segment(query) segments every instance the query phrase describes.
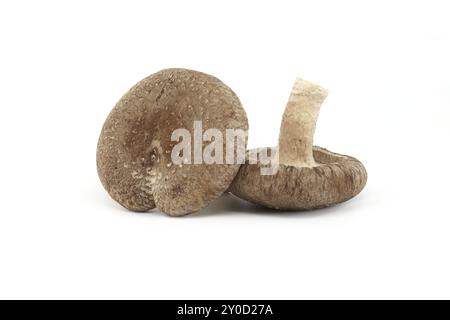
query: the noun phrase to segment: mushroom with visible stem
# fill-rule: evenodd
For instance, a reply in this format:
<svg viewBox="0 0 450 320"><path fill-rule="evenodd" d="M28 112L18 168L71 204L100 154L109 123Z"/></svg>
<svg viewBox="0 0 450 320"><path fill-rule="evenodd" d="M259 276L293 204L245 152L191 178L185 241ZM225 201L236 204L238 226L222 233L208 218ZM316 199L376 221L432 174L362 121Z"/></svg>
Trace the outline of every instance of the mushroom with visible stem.
<svg viewBox="0 0 450 320"><path fill-rule="evenodd" d="M225 136L227 129L239 129L246 132L248 128L246 113L235 93L217 78L200 72L184 69L165 69L144 79L131 88L120 100L111 112L104 124L97 147L97 168L101 182L112 198L128 209L135 211L146 211L157 207L170 216L182 216L202 209L226 191L240 168L240 164L211 163L213 164L196 163L186 157L187 162L175 163L172 156L172 152L179 141L173 141L172 134L178 129L184 130L191 136L195 136L195 123L201 123L203 130L213 129ZM190 145L186 152L192 154ZM246 146L246 139L240 142ZM199 138L203 137L202 131Z"/></svg>
<svg viewBox="0 0 450 320"><path fill-rule="evenodd" d="M327 95L327 90L310 82L298 78L295 83L284 113L280 130L278 150L279 163L276 172L271 175L261 174L261 170L265 165L259 160L255 163L247 159L229 189L233 194L243 199L272 208L279 209L294 210L311 209L325 207L345 201L357 195L365 186L367 179L367 173L362 163L355 158L334 153L322 148L313 146L313 139L320 107Z"/></svg>

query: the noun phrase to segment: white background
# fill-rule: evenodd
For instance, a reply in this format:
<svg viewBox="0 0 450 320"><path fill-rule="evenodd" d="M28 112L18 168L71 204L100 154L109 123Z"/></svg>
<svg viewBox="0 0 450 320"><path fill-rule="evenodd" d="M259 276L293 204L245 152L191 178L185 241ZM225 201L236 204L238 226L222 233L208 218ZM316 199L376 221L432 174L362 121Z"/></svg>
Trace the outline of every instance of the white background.
<svg viewBox="0 0 450 320"><path fill-rule="evenodd" d="M255 298L450 298L450 212L449 208L450 154L448 150L450 131L450 9L448 1L154 1L0 1L0 134L1 140L0 213L0 298ZM359 158L366 165L369 175L367 187L357 198L336 207L310 212L281 213L257 208L228 195L196 215L173 219L157 211L142 214L130 213L111 200L98 181L95 162L96 144L104 119L122 94L143 77L167 67L185 67L217 75L238 94L248 114L250 126L249 147L272 146L277 143L280 120L294 79L299 76L327 87L330 93L321 110L315 142L322 147Z"/></svg>

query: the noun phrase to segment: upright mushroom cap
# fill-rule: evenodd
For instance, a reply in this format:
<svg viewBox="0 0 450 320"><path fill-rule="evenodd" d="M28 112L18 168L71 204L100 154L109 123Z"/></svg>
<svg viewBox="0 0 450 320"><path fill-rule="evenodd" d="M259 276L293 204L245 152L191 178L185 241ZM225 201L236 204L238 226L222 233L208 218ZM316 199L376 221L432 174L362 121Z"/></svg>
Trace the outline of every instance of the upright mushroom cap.
<svg viewBox="0 0 450 320"><path fill-rule="evenodd" d="M278 148L276 152L279 160L277 170L272 174L262 174L262 170L267 167L266 163L262 164L259 158L257 162L248 156L245 164L241 168L230 188L231 192L242 199L276 209L298 210L325 207L348 200L361 192L367 182L367 173L363 165L355 158L334 153L319 147L313 147L313 138L320 107L327 94L326 90L310 82L301 79L297 79L286 107L281 125ZM262 149L255 152L250 150L249 154L261 154ZM277 157L272 157L276 161Z"/></svg>
<svg viewBox="0 0 450 320"><path fill-rule="evenodd" d="M225 138L227 129L241 129L246 132L248 128L247 117L236 94L217 78L200 72L183 69L167 69L156 73L140 81L125 94L111 112L104 124L97 147L97 167L101 182L112 198L128 209L135 211L146 211L158 207L161 211L174 216L184 215L202 209L226 191L239 169L239 164L207 163L196 161L195 139L200 139L201 150L211 142L205 141L203 133L209 129L217 129ZM182 139L173 141L172 135L176 129L186 129L192 139L188 153L180 153L184 160L180 163L173 163L172 150ZM200 125L200 134L194 130L195 122Z"/></svg>

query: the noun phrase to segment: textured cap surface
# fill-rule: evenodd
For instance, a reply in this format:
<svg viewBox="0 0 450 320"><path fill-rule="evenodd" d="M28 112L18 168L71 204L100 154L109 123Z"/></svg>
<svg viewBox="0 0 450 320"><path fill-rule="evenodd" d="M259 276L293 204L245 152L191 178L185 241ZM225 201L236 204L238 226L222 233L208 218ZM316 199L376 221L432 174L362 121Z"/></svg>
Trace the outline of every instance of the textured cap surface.
<svg viewBox="0 0 450 320"><path fill-rule="evenodd" d="M247 131L248 127L246 114L238 98L232 90L215 77L195 71L183 69L166 69L152 75L139 82L124 95L111 112L104 124L98 143L97 154L97 167L101 182L112 198L127 208L134 211L146 211L156 206L162 211L170 215L183 215L203 208L226 191L239 169L239 165L215 164L172 164L171 151L178 141L171 141L171 135L175 129L186 128L193 135L194 121L201 121L203 132L210 128L219 129L225 138L226 129L241 129ZM210 142L203 142L203 147Z"/></svg>

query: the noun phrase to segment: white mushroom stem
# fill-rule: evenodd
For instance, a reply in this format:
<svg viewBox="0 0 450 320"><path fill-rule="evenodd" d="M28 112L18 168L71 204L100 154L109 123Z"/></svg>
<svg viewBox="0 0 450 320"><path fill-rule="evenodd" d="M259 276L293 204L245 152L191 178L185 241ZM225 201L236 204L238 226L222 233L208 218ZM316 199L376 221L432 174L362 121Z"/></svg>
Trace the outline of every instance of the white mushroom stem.
<svg viewBox="0 0 450 320"><path fill-rule="evenodd" d="M302 79L297 79L293 87L290 97L283 115L279 138L279 161L281 164L299 167L312 167L316 166L313 156L313 140L318 116L321 104L325 99L328 93L326 89Z"/></svg>

